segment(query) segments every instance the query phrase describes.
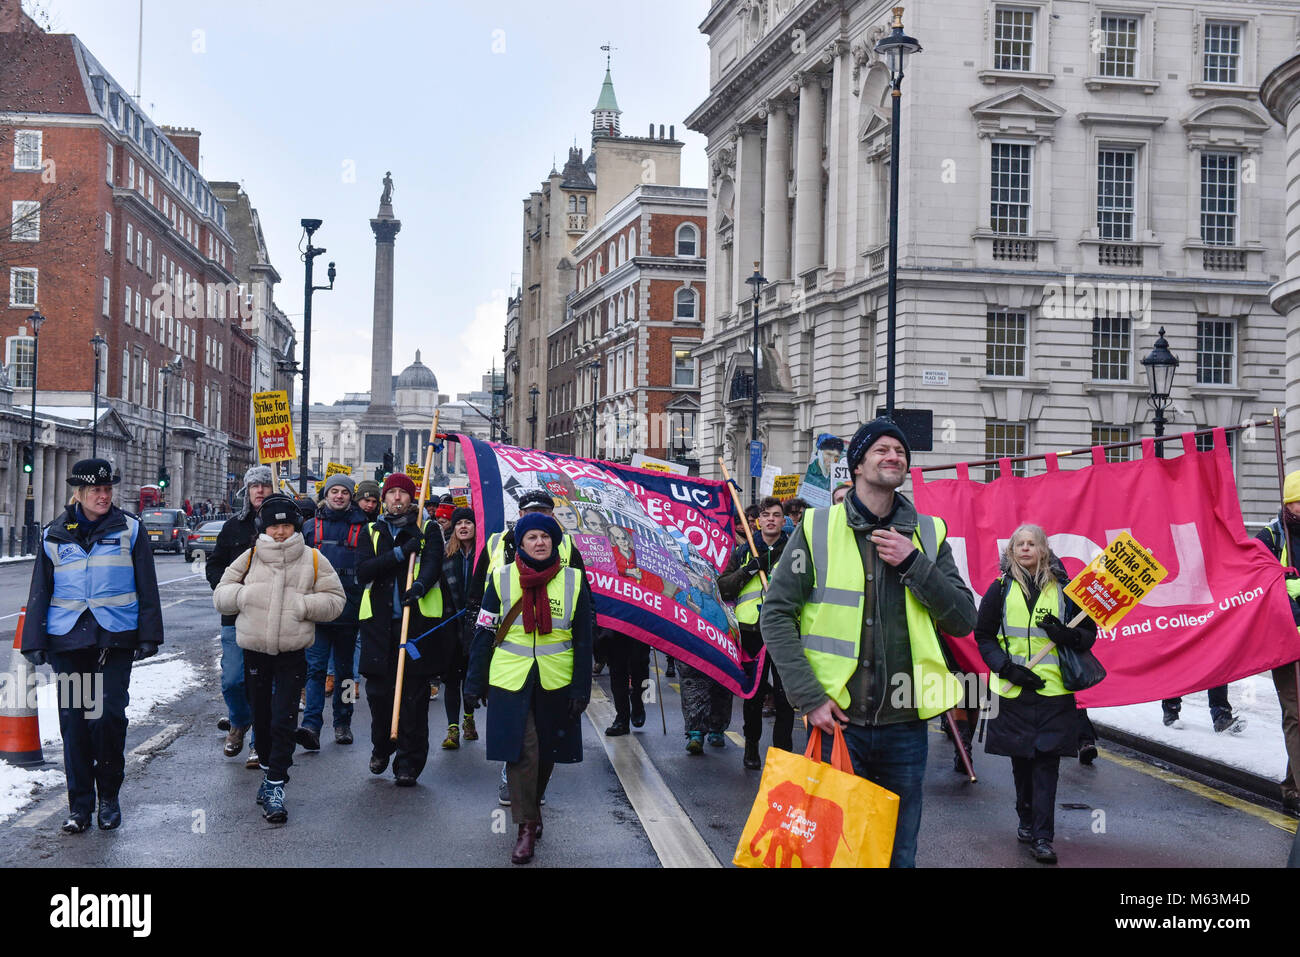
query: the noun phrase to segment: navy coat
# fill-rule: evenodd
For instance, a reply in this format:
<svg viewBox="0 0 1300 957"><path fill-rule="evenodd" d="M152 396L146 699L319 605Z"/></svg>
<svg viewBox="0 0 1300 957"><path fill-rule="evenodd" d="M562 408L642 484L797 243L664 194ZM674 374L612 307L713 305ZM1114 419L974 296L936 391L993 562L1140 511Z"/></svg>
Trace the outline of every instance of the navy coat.
<svg viewBox="0 0 1300 957"><path fill-rule="evenodd" d="M362 586L371 585L372 618L360 622L361 645L360 670L362 675L395 675L399 642L401 610L394 617L393 596L395 581L399 590L404 588L408 562L394 554L395 540L386 523L378 520L374 525L379 531L377 554L368 531L362 534L358 549L357 579ZM455 626L449 626L424 638L419 637L438 623L423 616L416 605L412 605L408 628L408 643L418 638L419 660L408 656L404 671L406 675L430 676L441 673L447 663L441 636ZM420 570L417 580L425 585L426 592L438 586L442 568L441 556L445 546L437 522L429 522L424 531L424 542L420 555ZM400 531L396 539L404 542L407 538Z"/></svg>

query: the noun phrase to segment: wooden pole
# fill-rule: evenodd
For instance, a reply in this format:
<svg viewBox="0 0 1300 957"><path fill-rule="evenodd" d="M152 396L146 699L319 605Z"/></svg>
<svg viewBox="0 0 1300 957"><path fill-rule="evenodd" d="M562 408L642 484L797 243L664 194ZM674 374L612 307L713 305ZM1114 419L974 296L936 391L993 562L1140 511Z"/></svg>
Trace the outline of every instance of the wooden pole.
<svg viewBox="0 0 1300 957"><path fill-rule="evenodd" d="M731 484L731 479L723 458L719 456L718 461L730 492L750 550L750 554L757 560L757 554L749 523L735 486ZM765 594L768 584L764 571L760 568L758 572L762 588Z"/></svg>
<svg viewBox="0 0 1300 957"><path fill-rule="evenodd" d="M663 734L666 735L666 718L663 708L663 699L657 655L657 650L652 647L652 651L656 685L661 714L661 722L663 729Z"/></svg>
<svg viewBox="0 0 1300 957"><path fill-rule="evenodd" d="M952 735L954 743L971 783L977 783L977 778L973 770L970 758L959 733L953 714L953 708L943 714Z"/></svg>
<svg viewBox="0 0 1300 957"><path fill-rule="evenodd" d="M403 606L392 717L390 731L390 741L397 741L407 642L411 610L410 604ZM432 466L434 444L437 437L439 410L435 410L426 449L424 468L419 489L415 522L418 530L421 526L424 505ZM408 560L405 590L409 590L414 580L417 557L413 553ZM440 563L443 555L437 555L437 559Z"/></svg>

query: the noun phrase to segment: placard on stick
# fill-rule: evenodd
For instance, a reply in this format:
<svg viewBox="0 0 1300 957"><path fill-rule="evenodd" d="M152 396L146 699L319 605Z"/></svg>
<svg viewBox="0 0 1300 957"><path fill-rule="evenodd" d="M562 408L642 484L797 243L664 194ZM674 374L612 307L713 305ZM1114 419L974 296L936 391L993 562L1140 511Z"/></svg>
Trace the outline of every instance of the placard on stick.
<svg viewBox="0 0 1300 957"><path fill-rule="evenodd" d="M1100 627L1111 629L1146 597L1152 589L1167 577L1168 571L1128 533L1124 532L1099 553L1067 587L1066 594Z"/></svg>

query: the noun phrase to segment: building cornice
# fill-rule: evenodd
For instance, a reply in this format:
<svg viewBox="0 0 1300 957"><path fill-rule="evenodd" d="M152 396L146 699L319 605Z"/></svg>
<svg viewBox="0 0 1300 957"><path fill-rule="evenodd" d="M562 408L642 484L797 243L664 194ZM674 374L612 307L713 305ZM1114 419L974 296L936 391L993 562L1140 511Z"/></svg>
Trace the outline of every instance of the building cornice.
<svg viewBox="0 0 1300 957"><path fill-rule="evenodd" d="M1285 128L1288 123L1288 118L1300 99L1300 54L1296 54L1285 61L1270 72L1259 89L1259 100L1273 118Z"/></svg>

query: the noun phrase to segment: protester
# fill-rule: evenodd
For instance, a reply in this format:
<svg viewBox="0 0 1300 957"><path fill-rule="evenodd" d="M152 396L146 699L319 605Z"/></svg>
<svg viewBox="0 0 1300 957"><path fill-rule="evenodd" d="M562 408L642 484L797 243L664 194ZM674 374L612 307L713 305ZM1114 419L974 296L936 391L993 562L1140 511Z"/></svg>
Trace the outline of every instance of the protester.
<svg viewBox="0 0 1300 957"><path fill-rule="evenodd" d="M1237 735L1246 728L1246 719L1234 716L1228 697L1228 686L1224 684L1208 689L1209 706L1213 728L1216 733L1229 732ZM1183 727L1180 717L1182 697L1162 699L1162 719L1165 726L1179 729Z"/></svg>
<svg viewBox="0 0 1300 957"><path fill-rule="evenodd" d="M251 545L258 535L255 525L257 513L266 497L274 491L273 473L268 465L254 465L245 472L243 483L244 503L239 513L225 521L218 535L213 551L204 565L205 576L211 588L215 590L228 566ZM246 689L243 650L237 645L236 618L235 614L223 614L221 620L221 683L228 716L218 725L228 732L223 747L223 753L229 757L238 756L242 751L245 737L254 721ZM245 767L249 769L259 769L261 762L254 733Z"/></svg>
<svg viewBox="0 0 1300 957"><path fill-rule="evenodd" d="M366 515L352 503L353 481L348 475L336 474L325 480L323 504L313 519L304 525L304 539L309 547L318 548L338 574L347 600L335 621L316 625L314 642L306 651L307 671L305 708L295 740L307 750L319 751L325 698L332 691L332 720L336 744L347 745L353 743L351 723L356 692L356 678L353 671L353 659L359 628L358 615L364 589L357 578L358 557L362 540L368 533ZM331 657L336 664L331 688L326 676Z"/></svg>
<svg viewBox="0 0 1300 957"><path fill-rule="evenodd" d="M803 498L795 497L785 501L783 505L784 521L782 530L787 536L793 532L794 528L802 519L803 512L810 506Z"/></svg>
<svg viewBox="0 0 1300 957"><path fill-rule="evenodd" d="M374 521L378 517L380 508L380 486L377 481L366 479L356 483L355 490L355 500L357 505L370 521Z"/></svg>
<svg viewBox="0 0 1300 957"><path fill-rule="evenodd" d="M730 691L714 679L683 661L678 664L680 694L686 740L686 751L692 755L703 755L705 737L712 747L723 748L726 742L724 735L730 725L733 697Z"/></svg>
<svg viewBox="0 0 1300 957"><path fill-rule="evenodd" d="M263 779L256 794L265 819L273 824L286 822L285 791L293 756L298 697L307 677L306 649L313 645L316 623L334 621L347 602L344 589L328 558L305 543L301 533L303 519L291 497L273 494L265 499L257 517L258 540L226 568L212 598L218 612L236 615L237 643L243 651L247 685L256 728L255 739L271 743L263 756Z"/></svg>
<svg viewBox="0 0 1300 957"><path fill-rule="evenodd" d="M474 625L479 609L477 600L471 600L470 594L475 560L476 524L473 510L466 507L454 508L450 520L451 534L446 544L441 583L444 599L444 607L460 617L446 627L452 630L454 643L444 678L446 694L443 700L449 729L441 747L450 750L458 749L460 740L473 741L478 739L473 709L466 706L462 717L459 713L462 699L462 687L467 670Z"/></svg>
<svg viewBox="0 0 1300 957"><path fill-rule="evenodd" d="M387 475L382 491L383 513L371 526L358 555L357 577L365 588L359 615L362 639L360 670L366 678L366 694L371 716L371 754L369 769L375 775L384 773L391 757L397 786L414 786L427 761L429 690L431 677L446 667L437 642L418 645L419 659L407 653L401 697L397 743L391 743L390 736L404 605L410 608L407 637L413 639L431 629L441 616L441 591L434 588L441 576L445 546L437 523L419 521L415 484L404 472ZM409 557L417 557L417 571L411 587L405 588ZM438 607L430 620L424 609L432 609L435 598Z"/></svg>
<svg viewBox="0 0 1300 957"><path fill-rule="evenodd" d="M752 659L757 659L764 646L759 622L764 593L759 571L770 578L778 563L789 539L781 524L786 517L779 499L769 496L759 503L759 534L754 543L755 550L752 554L747 543L736 548L725 571L718 579L719 592L724 600L735 602L735 613L740 626L742 649ZM793 751L793 710L785 696L780 677L769 656L765 656L757 693L742 703L745 741L743 763L747 769L761 769L759 745L763 728L763 700L769 692L773 695L775 714L772 740L773 746L788 751Z"/></svg>
<svg viewBox="0 0 1300 957"><path fill-rule="evenodd" d="M122 819L119 796L125 773L126 711L132 663L155 655L163 639L163 621L151 545L138 519L112 504L113 487L121 481L107 460L95 458L76 461L66 481L74 493L65 511L45 528L34 561L20 651L34 667L49 663L60 688L81 687L83 695L60 695L58 712L70 813L61 830L72 835L88 829L98 796L97 824L103 831L118 828Z"/></svg>
<svg viewBox="0 0 1300 957"><path fill-rule="evenodd" d="M1282 730L1288 757L1285 779L1281 783L1284 809L1294 815L1300 815L1300 703L1297 696L1296 663L1292 662L1273 669L1272 675L1282 714ZM1283 506L1278 515L1256 537L1265 544L1285 569L1295 568L1297 548L1300 543L1300 471L1293 471L1285 477L1283 491ZM1286 585L1294 621L1300 628L1300 577L1287 573Z"/></svg>
<svg viewBox="0 0 1300 957"><path fill-rule="evenodd" d="M947 670L935 626L952 635L967 634L975 624L974 601L955 564L942 520L918 514L910 501L895 490L905 482L911 452L902 430L883 417L863 425L853 437L846 460L855 484L842 505L806 511L771 580L758 625L791 702L824 732L822 760L829 761L835 725L842 724L854 771L899 795L900 801L891 867L914 867L928 741L926 719L950 709L960 697L960 686ZM890 680L899 674L912 677L905 695Z"/></svg>
<svg viewBox="0 0 1300 957"><path fill-rule="evenodd" d="M852 487L852 483L848 482L841 482L832 493L832 505L838 505L844 501L849 491Z"/></svg>
<svg viewBox="0 0 1300 957"><path fill-rule="evenodd" d="M644 643L613 628L599 628L606 659L609 665L611 694L616 714L615 721L605 729L606 736L620 736L630 733L630 727L643 727L646 720L644 692L649 680L649 667L650 647Z"/></svg>
<svg viewBox="0 0 1300 957"><path fill-rule="evenodd" d="M487 759L505 762L512 812L518 831L511 861L521 865L531 860L542 831L540 800L556 763L576 763L582 760L581 715L589 702L592 612L590 592L584 575L575 568L561 566L558 553L564 532L553 518L535 513L522 515L514 527L519 546L513 563L495 570L483 598L465 688L467 705L473 707L488 693ZM505 631L500 643L496 641L498 630Z"/></svg>

